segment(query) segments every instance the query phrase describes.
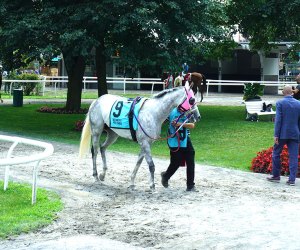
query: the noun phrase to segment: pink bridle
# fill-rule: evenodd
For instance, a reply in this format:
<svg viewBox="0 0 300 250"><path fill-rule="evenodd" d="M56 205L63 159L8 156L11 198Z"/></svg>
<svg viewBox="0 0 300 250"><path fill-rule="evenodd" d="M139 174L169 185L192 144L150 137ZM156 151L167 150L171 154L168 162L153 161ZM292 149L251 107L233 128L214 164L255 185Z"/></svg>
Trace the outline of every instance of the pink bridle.
<svg viewBox="0 0 300 250"><path fill-rule="evenodd" d="M178 108L181 112L185 112L191 109L192 109L192 108L195 104L195 97L193 92L192 89L187 90L187 86L185 86L185 91L186 97L182 103L178 106Z"/></svg>

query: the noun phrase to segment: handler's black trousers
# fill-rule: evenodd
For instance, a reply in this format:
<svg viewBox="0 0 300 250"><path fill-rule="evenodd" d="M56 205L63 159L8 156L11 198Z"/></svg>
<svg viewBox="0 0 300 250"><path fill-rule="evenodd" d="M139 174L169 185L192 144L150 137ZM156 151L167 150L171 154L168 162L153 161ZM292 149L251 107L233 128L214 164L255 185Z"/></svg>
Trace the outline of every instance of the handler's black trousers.
<svg viewBox="0 0 300 250"><path fill-rule="evenodd" d="M187 144L187 148L180 148L178 151L174 152L177 148L171 148L170 153L170 164L165 174L164 175L165 178L170 179L171 177L177 170L180 166L183 159L186 161L186 166L187 184L187 188L191 188L195 185L194 181L195 173L195 152L192 144L190 139L188 138Z"/></svg>

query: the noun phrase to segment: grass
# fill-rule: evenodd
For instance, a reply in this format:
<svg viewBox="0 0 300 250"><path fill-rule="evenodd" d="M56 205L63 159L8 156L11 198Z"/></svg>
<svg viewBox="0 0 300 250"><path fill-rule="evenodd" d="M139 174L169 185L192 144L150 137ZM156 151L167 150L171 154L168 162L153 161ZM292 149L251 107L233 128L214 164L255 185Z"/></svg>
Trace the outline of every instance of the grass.
<svg viewBox="0 0 300 250"><path fill-rule="evenodd" d="M255 157L257 152L272 146L273 142L273 123L261 121L257 123L245 121L245 108L241 106L201 106L200 110L202 117L201 121L197 124L195 129L191 131L191 137L196 153L196 163L233 168L248 171L250 166L251 160ZM10 132L22 136L28 136L39 139L56 141L79 145L80 133L74 130L74 125L76 121L84 119L85 115L71 115L40 113L35 111L43 105L39 104L27 104L22 107L0 106L0 131ZM138 144L125 139L119 138L117 143L113 144L110 148L110 150L120 151L137 154L139 150ZM152 147L152 155L167 158L169 157L169 152L165 141L156 141ZM165 124L162 130L162 136L165 136L167 129ZM59 107L64 105L48 105L48 106Z"/></svg>
<svg viewBox="0 0 300 250"><path fill-rule="evenodd" d="M65 99L66 101L67 95L67 90L65 89L57 89L56 95L54 91L55 90L47 91L46 91L44 96L40 95L37 95L23 96L24 99L36 99L40 100L47 99ZM88 89L87 91L83 91L82 94L82 99L97 99L98 97L98 91L95 89ZM127 90L126 94L123 94L122 90L117 90L118 95L123 96L134 98L138 95L134 93L128 93L128 91ZM12 95L10 96L9 94L2 92L1 91L2 99L12 99ZM150 94L143 94L143 97L149 97L152 95Z"/></svg>
<svg viewBox="0 0 300 250"><path fill-rule="evenodd" d="M37 203L33 205L31 203L31 186L27 185L10 182L7 190L0 189L0 235L0 239L4 239L10 236L17 235L21 233L24 233L38 229L51 223L56 217L56 215L63 207L62 203L59 197L56 193L39 188L37 194ZM0 186L3 187L3 181L0 181Z"/></svg>

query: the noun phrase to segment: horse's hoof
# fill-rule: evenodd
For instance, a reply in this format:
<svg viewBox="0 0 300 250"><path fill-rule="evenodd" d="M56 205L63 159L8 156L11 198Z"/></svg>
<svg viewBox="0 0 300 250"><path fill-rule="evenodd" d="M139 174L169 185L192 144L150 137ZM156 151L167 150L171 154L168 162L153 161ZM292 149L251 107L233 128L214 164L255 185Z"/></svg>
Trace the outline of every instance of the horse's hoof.
<svg viewBox="0 0 300 250"><path fill-rule="evenodd" d="M99 180L98 176L94 176L95 182L98 182Z"/></svg>
<svg viewBox="0 0 300 250"><path fill-rule="evenodd" d="M128 188L128 190L132 190L131 191L135 190L135 185L130 185Z"/></svg>
<svg viewBox="0 0 300 250"><path fill-rule="evenodd" d="M101 181L104 181L105 177L102 173L101 175L100 173L99 178Z"/></svg>
<svg viewBox="0 0 300 250"><path fill-rule="evenodd" d="M150 190L153 190L154 192L155 188L155 184L151 184L153 185L150 185Z"/></svg>

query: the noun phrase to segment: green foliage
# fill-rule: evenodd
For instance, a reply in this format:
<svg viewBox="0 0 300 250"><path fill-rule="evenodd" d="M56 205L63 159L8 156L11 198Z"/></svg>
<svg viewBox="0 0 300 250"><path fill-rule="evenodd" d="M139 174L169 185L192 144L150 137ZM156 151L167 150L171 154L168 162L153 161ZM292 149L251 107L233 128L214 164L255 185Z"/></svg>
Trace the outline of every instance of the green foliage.
<svg viewBox="0 0 300 250"><path fill-rule="evenodd" d="M51 223L56 218L56 214L64 207L60 199L56 193L39 188L37 192L37 203L34 205L31 204L31 186L27 185L14 183L10 182L7 190L0 189L0 228L0 238L7 238L7 237L24 233L43 227ZM3 186L3 181L0 181L0 186Z"/></svg>
<svg viewBox="0 0 300 250"><path fill-rule="evenodd" d="M20 83L20 86L22 86L23 90L25 96L28 96L34 93L33 92L35 89L36 91L35 95L36 93L38 96L40 88L39 85L42 83L32 82L27 82L23 83ZM39 75L32 73L23 73L19 75L16 75L16 80L38 80L40 79Z"/></svg>
<svg viewBox="0 0 300 250"><path fill-rule="evenodd" d="M232 0L227 7L227 11L229 18L229 22L233 25L238 25L238 29L246 38L250 39L252 49L260 49L269 50L276 45L268 42L292 41L293 42L300 43L299 29L300 19L298 11L300 8L300 4L299 0L293 0L289 1L281 0L271 0L267 1L263 0Z"/></svg>
<svg viewBox="0 0 300 250"><path fill-rule="evenodd" d="M270 122L245 122L245 107L241 106L236 107L222 106L200 106L200 110L202 118L200 122L196 124L196 128L191 131L191 136L194 147L196 151L196 159L197 163L226 167L231 167L248 171L250 162L257 152L273 144L273 128L274 124ZM36 111L42 105L25 105L21 108L16 108L8 106L0 106L0 111L2 119L0 119L0 131L5 131L24 136L28 136L36 138L70 143L79 145L80 133L75 130L74 125L78 120L84 120L85 115L74 115L40 113ZM108 149L130 153L138 154L139 150L138 144L120 137L117 142ZM152 147L152 155L161 157L168 158L169 154L166 141L156 141ZM167 125L164 125L162 131L162 137L166 135ZM51 106L56 107L59 105L52 105Z"/></svg>
<svg viewBox="0 0 300 250"><path fill-rule="evenodd" d="M245 83L243 92L244 92L243 100L248 101L246 100L255 99L260 99L260 95L261 97L263 94L264 89L264 85L262 85L258 83Z"/></svg>

